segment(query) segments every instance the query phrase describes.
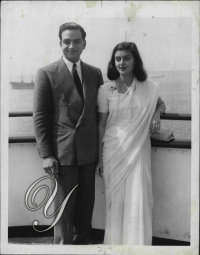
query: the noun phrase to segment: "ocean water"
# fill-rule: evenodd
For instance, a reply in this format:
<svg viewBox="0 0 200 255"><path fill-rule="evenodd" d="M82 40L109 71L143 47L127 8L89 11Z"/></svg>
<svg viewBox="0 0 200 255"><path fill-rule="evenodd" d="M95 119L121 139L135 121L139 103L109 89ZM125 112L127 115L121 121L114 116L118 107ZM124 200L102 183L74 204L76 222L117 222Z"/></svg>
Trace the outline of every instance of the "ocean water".
<svg viewBox="0 0 200 255"><path fill-rule="evenodd" d="M167 108L166 112L171 113L184 113L191 114L191 71L185 70L187 71L149 72L149 78L150 78L159 84L160 96L164 101ZM28 111L32 111L33 99L33 90L31 85L28 89L21 88L15 88L9 84L9 112ZM34 135L32 120L32 117L9 117L9 136L25 136ZM191 121L180 121L162 120L161 125L162 129L166 129L174 131L175 138L180 139L191 139ZM105 83L108 80L105 73L103 75Z"/></svg>

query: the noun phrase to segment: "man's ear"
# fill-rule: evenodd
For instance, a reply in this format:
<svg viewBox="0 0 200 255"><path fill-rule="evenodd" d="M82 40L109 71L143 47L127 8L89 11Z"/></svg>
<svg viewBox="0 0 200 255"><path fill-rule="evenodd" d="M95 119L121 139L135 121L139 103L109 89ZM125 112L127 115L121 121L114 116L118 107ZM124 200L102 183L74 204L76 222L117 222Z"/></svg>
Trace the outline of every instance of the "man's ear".
<svg viewBox="0 0 200 255"><path fill-rule="evenodd" d="M62 42L60 40L59 44L60 42L60 48L62 46Z"/></svg>
<svg viewBox="0 0 200 255"><path fill-rule="evenodd" d="M83 44L84 46L84 50L86 47L86 40L84 40Z"/></svg>

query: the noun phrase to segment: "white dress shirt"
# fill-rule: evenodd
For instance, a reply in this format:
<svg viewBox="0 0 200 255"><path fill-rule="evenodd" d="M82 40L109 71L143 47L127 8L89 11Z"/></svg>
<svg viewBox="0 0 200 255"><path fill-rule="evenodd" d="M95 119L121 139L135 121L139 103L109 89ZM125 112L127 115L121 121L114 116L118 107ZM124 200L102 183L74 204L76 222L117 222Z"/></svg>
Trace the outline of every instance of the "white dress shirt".
<svg viewBox="0 0 200 255"><path fill-rule="evenodd" d="M82 79L81 66L81 62L80 58L78 62L76 62L76 69L78 74L82 84ZM72 71L73 65L75 63L70 62L69 60L64 57L66 56L63 56L63 59L69 70L72 75Z"/></svg>

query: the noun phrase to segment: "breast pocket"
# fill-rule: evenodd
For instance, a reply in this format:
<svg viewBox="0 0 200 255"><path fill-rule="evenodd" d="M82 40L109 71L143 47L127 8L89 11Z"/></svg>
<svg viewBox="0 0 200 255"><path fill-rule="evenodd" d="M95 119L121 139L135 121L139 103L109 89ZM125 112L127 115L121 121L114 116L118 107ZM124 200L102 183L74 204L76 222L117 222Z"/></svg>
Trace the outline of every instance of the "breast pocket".
<svg viewBox="0 0 200 255"><path fill-rule="evenodd" d="M60 106L60 107L64 107L69 108L71 105L67 97L64 93L55 93L54 96L54 103Z"/></svg>

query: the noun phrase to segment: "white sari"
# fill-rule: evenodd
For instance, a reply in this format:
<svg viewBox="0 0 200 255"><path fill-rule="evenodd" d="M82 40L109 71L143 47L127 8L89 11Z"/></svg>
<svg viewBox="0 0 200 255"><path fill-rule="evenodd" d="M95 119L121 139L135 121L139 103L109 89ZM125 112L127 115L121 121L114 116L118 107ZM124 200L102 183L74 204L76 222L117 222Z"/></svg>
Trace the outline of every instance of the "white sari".
<svg viewBox="0 0 200 255"><path fill-rule="evenodd" d="M151 167L151 149L149 131L150 122L155 111L158 97L158 85L152 81L148 80L144 82L140 82L135 79L128 91L124 94L119 94L116 89L111 89L117 86L114 81L105 84L100 87L98 97L99 112L109 112L107 123L103 140L103 158L104 178L106 190L106 220L104 244L113 245L151 245L152 239L152 213L153 201L152 190Z"/></svg>

